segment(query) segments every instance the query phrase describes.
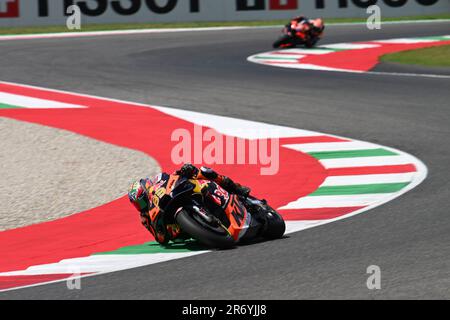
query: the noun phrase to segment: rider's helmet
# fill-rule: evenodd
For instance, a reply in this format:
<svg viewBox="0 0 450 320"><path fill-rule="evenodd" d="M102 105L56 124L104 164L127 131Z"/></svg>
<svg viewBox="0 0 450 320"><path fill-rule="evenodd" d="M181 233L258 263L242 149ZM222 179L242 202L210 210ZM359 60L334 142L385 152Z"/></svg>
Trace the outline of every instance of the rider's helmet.
<svg viewBox="0 0 450 320"><path fill-rule="evenodd" d="M130 187L128 192L128 196L130 201L139 212L144 212L149 210L150 203L149 190L152 185L152 181L149 179L141 179L134 182Z"/></svg>
<svg viewBox="0 0 450 320"><path fill-rule="evenodd" d="M312 23L314 31L321 32L323 30L324 26L324 24L323 19L319 18L312 20Z"/></svg>

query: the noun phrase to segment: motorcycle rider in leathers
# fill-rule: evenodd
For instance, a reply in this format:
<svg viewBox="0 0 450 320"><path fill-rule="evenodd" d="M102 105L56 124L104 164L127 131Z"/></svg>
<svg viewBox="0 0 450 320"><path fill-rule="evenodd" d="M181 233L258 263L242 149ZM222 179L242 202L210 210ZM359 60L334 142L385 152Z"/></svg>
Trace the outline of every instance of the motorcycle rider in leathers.
<svg viewBox="0 0 450 320"><path fill-rule="evenodd" d="M151 188L160 181L162 177L165 173L161 173L152 179L147 178L138 180L130 186L128 194L129 200L140 213L141 218L141 222L160 244L165 244L169 241L184 237L182 232L177 224L173 221L168 221L164 214L160 214L154 222L150 218L149 213L154 206L152 201ZM210 180L216 183L221 187L230 193L236 194L242 196L248 196L251 190L249 188L236 183L228 177L219 174L210 168L204 167L198 168L190 164L184 164L181 169L177 170L174 174L190 179Z"/></svg>
<svg viewBox="0 0 450 320"><path fill-rule="evenodd" d="M304 16L298 16L294 18L287 24L285 26L290 36L295 37L296 33L304 29L305 27L311 39L310 40L311 45L314 45L319 39L321 35L325 28L323 21L321 18L314 19L310 19Z"/></svg>

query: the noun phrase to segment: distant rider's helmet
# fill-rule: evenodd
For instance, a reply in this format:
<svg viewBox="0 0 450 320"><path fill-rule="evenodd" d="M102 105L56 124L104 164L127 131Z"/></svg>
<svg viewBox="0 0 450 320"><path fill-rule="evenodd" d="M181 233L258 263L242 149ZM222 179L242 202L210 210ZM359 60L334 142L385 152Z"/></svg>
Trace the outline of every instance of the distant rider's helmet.
<svg viewBox="0 0 450 320"><path fill-rule="evenodd" d="M323 19L319 18L312 20L312 23L314 30L319 32L323 30L324 26Z"/></svg>
<svg viewBox="0 0 450 320"><path fill-rule="evenodd" d="M149 179L141 179L134 182L130 187L128 192L128 196L130 201L139 212L143 212L148 211L150 206L149 191L148 191L152 185L152 181Z"/></svg>

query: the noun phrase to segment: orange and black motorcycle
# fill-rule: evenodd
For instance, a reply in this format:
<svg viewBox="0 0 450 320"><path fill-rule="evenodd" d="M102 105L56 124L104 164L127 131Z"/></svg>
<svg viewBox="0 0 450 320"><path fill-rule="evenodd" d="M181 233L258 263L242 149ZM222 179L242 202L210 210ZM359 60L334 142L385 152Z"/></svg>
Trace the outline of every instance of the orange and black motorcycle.
<svg viewBox="0 0 450 320"><path fill-rule="evenodd" d="M154 222L162 213L165 220L178 225L183 232L207 246L217 248L226 248L233 247L238 243L253 240L259 238L272 239L281 238L285 231L285 222L281 216L263 200L250 196L244 197L229 193L213 181L189 179L176 175L163 174L159 182L153 187L151 200L154 206L150 212L150 217Z"/></svg>
<svg viewBox="0 0 450 320"><path fill-rule="evenodd" d="M282 35L278 40L274 42L273 47L276 48L292 48L298 45L303 45L308 48L311 48L322 38L325 27L323 20L319 18L320 19L306 20L299 22L293 20L283 28Z"/></svg>

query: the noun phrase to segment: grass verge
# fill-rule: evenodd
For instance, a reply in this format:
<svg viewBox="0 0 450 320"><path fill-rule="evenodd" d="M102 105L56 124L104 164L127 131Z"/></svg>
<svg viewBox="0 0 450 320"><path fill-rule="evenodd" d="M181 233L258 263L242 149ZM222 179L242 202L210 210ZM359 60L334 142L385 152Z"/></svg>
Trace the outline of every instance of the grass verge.
<svg viewBox="0 0 450 320"><path fill-rule="evenodd" d="M106 31L117 30L144 29L178 28L190 28L213 27L244 26L280 26L286 23L287 18L283 20L247 21L208 22L171 23L147 23L125 24L87 24L82 26L82 30L78 31L69 31L72 32ZM34 34L43 33L52 33L69 32L65 26L45 26L43 27L10 27L0 28L0 35ZM450 14L440 14L438 15L408 16L396 18L384 18L383 22L418 20L431 20L450 19ZM366 19L360 18L331 18L325 20L327 24L342 23L362 23L366 22Z"/></svg>
<svg viewBox="0 0 450 320"><path fill-rule="evenodd" d="M407 51L400 52L386 55L381 58L381 61L386 62L391 62L404 64L425 66L434 67L450 67L450 45L443 46L439 46Z"/></svg>

